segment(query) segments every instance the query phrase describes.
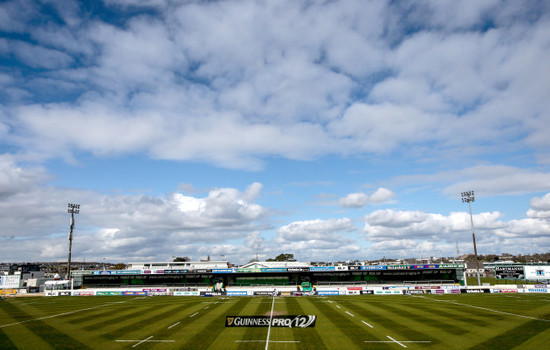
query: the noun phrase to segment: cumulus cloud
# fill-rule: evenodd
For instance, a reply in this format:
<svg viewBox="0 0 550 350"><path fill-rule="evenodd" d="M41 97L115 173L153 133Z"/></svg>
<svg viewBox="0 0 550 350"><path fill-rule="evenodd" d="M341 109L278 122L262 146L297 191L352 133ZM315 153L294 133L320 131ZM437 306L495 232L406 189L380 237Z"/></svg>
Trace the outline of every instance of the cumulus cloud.
<svg viewBox="0 0 550 350"><path fill-rule="evenodd" d="M550 23L538 6L522 8L510 1L463 6L457 12L451 2L426 3L413 6L388 2L338 2L305 4L299 0L273 4L258 2L170 3L152 2L130 5L106 1L105 6L123 12L132 8L120 25L84 16L77 6L54 6L45 11L40 3L3 3L0 16L20 20L3 22L3 30L28 33L35 42L4 40L2 52L30 68L24 83L14 87L46 103L3 106L18 126L10 131L10 143L27 152L47 158L64 157L80 150L97 154L124 154L142 152L159 159L198 160L230 168L261 169L263 157L275 156L293 159L309 159L329 154L411 152L421 146L425 157L439 149L466 147L484 149L487 142L499 149L508 137L525 138L530 147L548 146L545 132L548 101L542 91L548 91L547 65L550 55L547 34ZM37 26L33 20L39 14L47 15L53 11L66 22L63 26L52 21L46 26ZM491 30L483 30L482 20L493 24ZM44 92L52 89L61 92L51 96ZM16 68L11 77L21 82ZM422 147L428 141L441 147Z"/></svg>
<svg viewBox="0 0 550 350"><path fill-rule="evenodd" d="M368 204L377 204L388 203L392 201L395 196L395 193L388 189L380 187L370 195L362 192L349 194L345 197L339 199L339 203L342 207L347 208L361 208Z"/></svg>

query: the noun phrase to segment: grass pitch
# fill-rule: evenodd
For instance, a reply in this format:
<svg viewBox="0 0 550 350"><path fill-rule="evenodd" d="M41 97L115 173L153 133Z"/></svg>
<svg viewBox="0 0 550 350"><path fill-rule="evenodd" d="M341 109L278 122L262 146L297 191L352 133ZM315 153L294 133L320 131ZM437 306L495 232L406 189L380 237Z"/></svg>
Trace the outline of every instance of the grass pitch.
<svg viewBox="0 0 550 350"><path fill-rule="evenodd" d="M550 294L483 294L472 295L380 296L376 295L321 297L241 297L109 297L40 297L18 298L0 301L0 349L249 349L427 349L545 349L550 341ZM226 328L224 324L226 315L269 315L273 306L274 314L317 315L316 327L311 328Z"/></svg>

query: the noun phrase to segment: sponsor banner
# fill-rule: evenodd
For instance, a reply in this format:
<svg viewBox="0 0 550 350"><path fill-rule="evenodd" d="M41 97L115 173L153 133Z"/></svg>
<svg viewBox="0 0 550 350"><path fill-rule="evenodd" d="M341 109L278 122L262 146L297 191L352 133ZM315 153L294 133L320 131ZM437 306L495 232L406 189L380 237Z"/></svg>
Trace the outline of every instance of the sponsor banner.
<svg viewBox="0 0 550 350"><path fill-rule="evenodd" d="M388 269L396 270L395 269L401 270L405 269L411 269L413 265L390 265L389 264Z"/></svg>
<svg viewBox="0 0 550 350"><path fill-rule="evenodd" d="M170 270L164 270L164 274L181 274L188 273L189 271L185 269L181 270L182 269L175 269L177 270L172 269Z"/></svg>
<svg viewBox="0 0 550 350"><path fill-rule="evenodd" d="M236 269L226 268L222 268L224 269L212 269L212 273L235 273L236 271Z"/></svg>
<svg viewBox="0 0 550 350"><path fill-rule="evenodd" d="M175 296L200 296L200 292L198 291L174 291L173 294Z"/></svg>
<svg viewBox="0 0 550 350"><path fill-rule="evenodd" d="M547 288L547 285L543 284L538 284L540 285L535 285L532 287L537 288Z"/></svg>
<svg viewBox="0 0 550 350"><path fill-rule="evenodd" d="M71 291L59 291L58 294L58 296L71 296Z"/></svg>
<svg viewBox="0 0 550 350"><path fill-rule="evenodd" d="M226 316L225 327L277 327L298 328L315 327L316 319L316 315L286 315L282 316Z"/></svg>
<svg viewBox="0 0 550 350"><path fill-rule="evenodd" d="M198 269L190 271L192 273L210 273L213 271L210 269Z"/></svg>
<svg viewBox="0 0 550 350"><path fill-rule="evenodd" d="M122 295L122 291L96 291L96 295L99 296L109 296L118 295Z"/></svg>
<svg viewBox="0 0 550 350"><path fill-rule="evenodd" d="M349 270L361 270L361 266L349 266Z"/></svg>
<svg viewBox="0 0 550 350"><path fill-rule="evenodd" d="M115 274L122 275L138 274L141 274L141 270L117 270L112 272Z"/></svg>
<svg viewBox="0 0 550 350"><path fill-rule="evenodd" d="M230 296L247 296L248 294L248 292L246 291L227 291L227 295Z"/></svg>
<svg viewBox="0 0 550 350"><path fill-rule="evenodd" d="M347 287L347 290L361 290L364 288L362 287Z"/></svg>
<svg viewBox="0 0 550 350"><path fill-rule="evenodd" d="M439 268L465 268L465 265L460 263L445 263L443 264L439 264Z"/></svg>
<svg viewBox="0 0 550 350"><path fill-rule="evenodd" d="M75 296L94 296L95 294L95 292L93 291L74 291L73 294Z"/></svg>
<svg viewBox="0 0 550 350"><path fill-rule="evenodd" d="M314 267L310 267L309 270L312 271L334 271L335 269L335 267L333 266L316 266Z"/></svg>
<svg viewBox="0 0 550 350"><path fill-rule="evenodd" d="M450 292L452 294L459 294L461 293L461 289L451 289Z"/></svg>
<svg viewBox="0 0 550 350"><path fill-rule="evenodd" d="M403 290L403 294L411 295L416 294L425 294L425 291L423 290Z"/></svg>
<svg viewBox="0 0 550 350"><path fill-rule="evenodd" d="M529 265L524 267L525 269L525 278L529 280L550 280L550 265L540 266L533 266Z"/></svg>
<svg viewBox="0 0 550 350"><path fill-rule="evenodd" d="M167 289L165 288L155 288L157 289L149 288L146 288L142 289L142 291L151 292L167 292Z"/></svg>
<svg viewBox="0 0 550 350"><path fill-rule="evenodd" d="M337 290L318 290L318 295L338 295L341 293Z"/></svg>
<svg viewBox="0 0 550 350"><path fill-rule="evenodd" d="M248 273L257 272L261 272L261 269L259 268L237 268L237 272L242 273Z"/></svg>
<svg viewBox="0 0 550 350"><path fill-rule="evenodd" d="M20 281L21 275L3 275L5 276L0 276L0 288L8 289L19 288L20 286Z"/></svg>
<svg viewBox="0 0 550 350"><path fill-rule="evenodd" d="M497 279L524 279L525 276L523 266L496 266L495 269L495 275Z"/></svg>
<svg viewBox="0 0 550 350"><path fill-rule="evenodd" d="M15 294L17 293L17 289L0 289L0 295L4 295Z"/></svg>
<svg viewBox="0 0 550 350"><path fill-rule="evenodd" d="M516 289L501 289L503 288L499 289L500 293L518 293L518 290Z"/></svg>
<svg viewBox="0 0 550 350"><path fill-rule="evenodd" d="M439 266L440 265L430 264L428 265L412 265L412 269L437 269Z"/></svg>
<svg viewBox="0 0 550 350"><path fill-rule="evenodd" d="M363 290L362 289L361 294L368 294L370 295L374 294L374 290Z"/></svg>
<svg viewBox="0 0 550 350"><path fill-rule="evenodd" d="M147 291L123 291L122 294L123 295L145 296L149 294L148 293Z"/></svg>
<svg viewBox="0 0 550 350"><path fill-rule="evenodd" d="M530 293L548 293L548 289L546 288L527 288L527 292Z"/></svg>
<svg viewBox="0 0 550 350"><path fill-rule="evenodd" d="M263 272L287 272L287 268L260 268L260 271Z"/></svg>
<svg viewBox="0 0 550 350"><path fill-rule="evenodd" d="M436 289L435 292L437 294L445 294L445 290L441 289Z"/></svg>
<svg viewBox="0 0 550 350"><path fill-rule="evenodd" d="M287 268L287 272L309 272L310 270L310 268L306 268L308 267L304 268Z"/></svg>
<svg viewBox="0 0 550 350"><path fill-rule="evenodd" d="M361 270L385 270L387 269L387 265L364 265L366 266L361 266Z"/></svg>
<svg viewBox="0 0 550 350"><path fill-rule="evenodd" d="M348 266L335 266L335 270L340 271L345 271L349 270Z"/></svg>
<svg viewBox="0 0 550 350"><path fill-rule="evenodd" d="M480 288L476 289L461 289L461 293L490 293L490 289L486 288Z"/></svg>
<svg viewBox="0 0 550 350"><path fill-rule="evenodd" d="M272 291L254 291L253 295L264 296L272 296L274 292Z"/></svg>

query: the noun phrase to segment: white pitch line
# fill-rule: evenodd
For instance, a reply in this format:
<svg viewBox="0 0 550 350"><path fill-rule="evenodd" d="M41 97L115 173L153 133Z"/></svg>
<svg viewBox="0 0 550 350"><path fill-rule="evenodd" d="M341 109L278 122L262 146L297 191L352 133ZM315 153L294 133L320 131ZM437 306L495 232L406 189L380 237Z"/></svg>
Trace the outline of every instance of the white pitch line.
<svg viewBox="0 0 550 350"><path fill-rule="evenodd" d="M373 328L373 326L363 320L361 322L370 327L371 328Z"/></svg>
<svg viewBox="0 0 550 350"><path fill-rule="evenodd" d="M92 310L103 307L108 306L110 306L114 303L105 303L107 304L95 306L93 307L76 310L62 313L53 315L36 318L18 322L16 322L8 324L0 325L0 328L2 328L16 325L29 322L41 320L63 316L72 314L84 311ZM116 303L122 303L127 302L133 300L131 299L132 300L127 300Z"/></svg>
<svg viewBox="0 0 550 350"><path fill-rule="evenodd" d="M194 317L195 316L200 312L195 312L195 313L189 316L190 317Z"/></svg>
<svg viewBox="0 0 550 350"><path fill-rule="evenodd" d="M147 341L152 338L154 337L152 336L149 337L143 340L132 346L132 348L133 348Z"/></svg>
<svg viewBox="0 0 550 350"><path fill-rule="evenodd" d="M176 323L168 327L168 329L170 329L178 325L179 324L181 323L179 322Z"/></svg>
<svg viewBox="0 0 550 350"><path fill-rule="evenodd" d="M342 308L338 305L335 306L339 309L340 309Z"/></svg>
<svg viewBox="0 0 550 350"><path fill-rule="evenodd" d="M176 341L174 340L147 340L147 342L152 343L173 343ZM115 340L115 342L140 342L143 340Z"/></svg>
<svg viewBox="0 0 550 350"><path fill-rule="evenodd" d="M355 317L355 315L347 311L345 311L345 313L353 317Z"/></svg>
<svg viewBox="0 0 550 350"><path fill-rule="evenodd" d="M550 320L537 318L523 315L515 314L507 312L496 310L491 309L478 306L459 303L451 301L443 300L439 300L437 301L445 302L461 306L463 306L480 309L492 312L497 313L513 316L529 319L541 321L546 322L550 322ZM419 296L416 297L432 300L434 300L435 299Z"/></svg>
<svg viewBox="0 0 550 350"><path fill-rule="evenodd" d="M266 340L236 340L235 343L261 343L266 342ZM300 341L269 341L272 343L300 343Z"/></svg>
<svg viewBox="0 0 550 350"><path fill-rule="evenodd" d="M275 300L275 296L273 296L272 300L272 304L271 308L270 317L269 323L267 336L266 339L266 345L265 350L267 350L268 349L270 333L272 320L273 316L273 312Z"/></svg>
<svg viewBox="0 0 550 350"><path fill-rule="evenodd" d="M388 338L394 342L400 345L405 348L407 348L407 346L405 346L405 345L401 343L389 336L386 337Z"/></svg>

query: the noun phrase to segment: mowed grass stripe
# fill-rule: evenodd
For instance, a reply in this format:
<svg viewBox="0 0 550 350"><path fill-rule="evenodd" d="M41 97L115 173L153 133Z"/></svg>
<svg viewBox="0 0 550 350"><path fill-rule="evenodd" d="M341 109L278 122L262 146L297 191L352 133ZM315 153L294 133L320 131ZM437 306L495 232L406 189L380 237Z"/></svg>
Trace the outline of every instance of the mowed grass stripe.
<svg viewBox="0 0 550 350"><path fill-rule="evenodd" d="M19 349L17 347L11 340L8 336L1 328L0 331L0 349L5 350Z"/></svg>
<svg viewBox="0 0 550 350"><path fill-rule="evenodd" d="M462 323L467 327L473 325L477 327L487 327L490 323L476 317L472 317L472 313L458 312L451 312L446 309L448 308L429 306L425 304L415 306L415 308L421 309L425 311L443 318L445 318L453 322L458 322Z"/></svg>
<svg viewBox="0 0 550 350"><path fill-rule="evenodd" d="M490 339L481 342L475 346L474 346L469 349L509 349L517 347L527 349L545 348L547 346L550 339L550 322L546 322L537 320L532 320L524 323L510 330L506 330ZM531 340L544 331L548 336L538 340L538 344L534 344ZM544 319L550 319L550 314L545 314ZM522 344L526 343L529 342L529 346L522 346Z"/></svg>
<svg viewBox="0 0 550 350"><path fill-rule="evenodd" d="M7 303L3 304L4 310L15 316L13 317L18 321L25 321L27 322L20 324L39 337L55 349L89 349L85 344L49 325L45 322L41 320L31 320L33 316L27 314L12 303Z"/></svg>
<svg viewBox="0 0 550 350"><path fill-rule="evenodd" d="M408 318L411 323L420 324L421 328L427 330L428 327L434 330L436 330L450 334L457 335L463 335L469 332L468 330L460 327L458 325L446 322L447 318L435 317L431 317L424 311L422 307L413 307L412 305L400 304L391 304L378 304L377 307L384 309L402 317Z"/></svg>
<svg viewBox="0 0 550 350"><path fill-rule="evenodd" d="M98 331L104 328L111 328L124 322L150 313L151 312L159 309L159 306L151 306L146 308L145 306L137 306L129 310L125 309L126 310L121 311L117 309L116 311L110 310L110 312L99 316L95 316L91 315L89 319L92 323L82 327L84 331Z"/></svg>
<svg viewBox="0 0 550 350"><path fill-rule="evenodd" d="M318 316L316 326L321 328L319 331L321 332L324 343L328 345L332 343L334 345L329 345L329 348L340 348L344 349L359 348L365 348L365 343L364 342L368 337L369 331L364 326L354 323L349 316L346 315L334 306L323 299L315 298L301 299L313 305L317 311L316 313ZM327 340L327 336L331 335L334 328L338 329L343 335L334 343L334 339Z"/></svg>
<svg viewBox="0 0 550 350"><path fill-rule="evenodd" d="M231 331L234 328L225 328L225 319L227 315L239 315L241 311L253 298L247 297L239 297L242 299L238 299L224 312L214 318L208 323L205 319L201 327L194 324L196 333L183 344L179 349L191 349L193 350L208 349L212 343L214 343L219 336L223 338L222 342L226 344L228 348L232 348Z"/></svg>
<svg viewBox="0 0 550 350"><path fill-rule="evenodd" d="M387 340L386 336L391 334L399 336L399 339L431 341L432 345L442 342L434 337L432 333L428 334L420 327L411 327L411 325L415 325L414 322L399 322L396 318L396 314L378 306L385 304L377 301L373 303L371 298L386 298L386 303L390 303L400 297L397 296L368 296L368 297L355 300L349 300L350 305L355 305L354 309L354 313L364 319L370 324L374 326L373 331L376 331L379 340Z"/></svg>
<svg viewBox="0 0 550 350"><path fill-rule="evenodd" d="M95 319L99 319L103 318L107 316L112 316L114 312L118 314L125 314L135 310L135 306L128 305L127 305L117 307L115 311L111 307L92 309L94 310L88 310L65 317L65 320L73 324L79 324L91 322L95 321Z"/></svg>
<svg viewBox="0 0 550 350"><path fill-rule="evenodd" d="M142 311L137 313L136 318L128 319L124 322L120 321L118 325L122 324L123 326L106 333L101 334L102 337L106 339L121 339L122 337L126 337L130 334L135 333L141 334L145 333L149 334L154 331L154 327L161 327L155 324L159 322L166 322L166 319L173 317L181 311L188 309L187 305L172 306L174 305L157 306L157 305L151 308L147 308L147 312ZM104 319L103 322L106 322L111 329L118 324L113 323L111 319ZM137 317L138 314L142 317Z"/></svg>
<svg viewBox="0 0 550 350"><path fill-rule="evenodd" d="M322 350L327 348L325 344L320 336L318 332L319 326L311 328L297 329L294 330L294 336L296 340L300 341L300 345L296 348L303 349L317 349ZM314 314L313 311L305 311L302 305L304 304L303 299L290 298L286 298L287 309L289 314L298 315L309 315Z"/></svg>

